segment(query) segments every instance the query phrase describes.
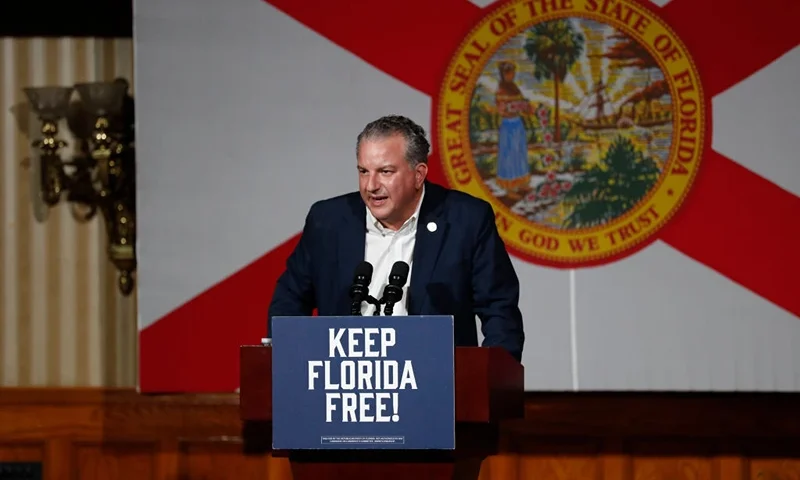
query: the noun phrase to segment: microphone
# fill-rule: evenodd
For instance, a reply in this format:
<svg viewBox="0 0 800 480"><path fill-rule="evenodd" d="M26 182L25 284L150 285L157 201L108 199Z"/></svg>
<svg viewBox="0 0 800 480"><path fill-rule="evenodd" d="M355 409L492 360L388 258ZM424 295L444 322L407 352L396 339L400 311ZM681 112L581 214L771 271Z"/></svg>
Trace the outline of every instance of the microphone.
<svg viewBox="0 0 800 480"><path fill-rule="evenodd" d="M356 267L353 282L349 291L349 295L352 301L351 310L351 315L361 315L361 303L369 298L369 291L368 287L371 281L373 272L373 267L369 262L363 261Z"/></svg>
<svg viewBox="0 0 800 480"><path fill-rule="evenodd" d="M389 282L385 287L382 303L385 303L384 315L391 316L393 312L393 306L402 299L403 293L403 287L407 280L410 268L408 264L402 261L398 261L393 264L389 277Z"/></svg>

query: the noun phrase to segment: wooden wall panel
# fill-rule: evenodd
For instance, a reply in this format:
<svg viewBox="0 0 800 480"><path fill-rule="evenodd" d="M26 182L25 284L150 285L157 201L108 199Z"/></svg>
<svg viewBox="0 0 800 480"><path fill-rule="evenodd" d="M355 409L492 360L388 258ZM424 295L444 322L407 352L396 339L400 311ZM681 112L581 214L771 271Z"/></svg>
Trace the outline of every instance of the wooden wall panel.
<svg viewBox="0 0 800 480"><path fill-rule="evenodd" d="M800 395L537 394L528 396L525 420L503 425L500 454L487 459L482 465L480 480L800 480ZM45 479L255 479L288 480L291 476L287 460L264 453L245 453L236 395L193 395L143 396L131 390L105 389L0 389L0 461L43 461Z"/></svg>
<svg viewBox="0 0 800 480"><path fill-rule="evenodd" d="M227 479L232 478L276 478L280 479L291 478L287 464L285 470L278 466L278 476L274 472L270 475L272 464L282 464L287 462L283 459L271 459L271 457L259 455L242 455L242 445L239 440L220 439L205 441L185 442L181 444L179 457L180 461L178 471L187 478Z"/></svg>
<svg viewBox="0 0 800 480"><path fill-rule="evenodd" d="M81 480L101 480L110 479L129 480L150 479L157 478L158 467L157 463L158 443L136 442L116 442L94 443L74 442L72 452L73 463L72 467Z"/></svg>
<svg viewBox="0 0 800 480"><path fill-rule="evenodd" d="M539 438L525 441L525 450L532 453L524 455L517 454L517 478L528 478L562 480L603 480L603 458L600 445L595 439L571 438Z"/></svg>
<svg viewBox="0 0 800 480"><path fill-rule="evenodd" d="M25 442L13 443L7 440L5 441L0 441L0 462L38 462L43 460L44 456L44 443L31 443Z"/></svg>

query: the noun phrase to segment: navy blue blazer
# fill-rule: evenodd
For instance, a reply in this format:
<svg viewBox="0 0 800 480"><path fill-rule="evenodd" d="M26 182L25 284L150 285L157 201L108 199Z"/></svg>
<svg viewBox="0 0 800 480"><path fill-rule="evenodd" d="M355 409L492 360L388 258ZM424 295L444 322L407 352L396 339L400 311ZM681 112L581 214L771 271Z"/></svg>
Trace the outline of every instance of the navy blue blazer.
<svg viewBox="0 0 800 480"><path fill-rule="evenodd" d="M489 203L465 193L428 182L420 212L413 256L413 267L406 302L409 315L454 315L454 340L456 346L478 346L475 314L480 318L484 337L483 346L501 346L520 362L524 342L523 321L518 305L519 281L503 242L497 231L493 209ZM356 266L365 258L366 207L358 191L317 202L310 208L299 243L288 259L286 270L278 279L269 309L268 335L271 335L271 319L275 316L309 316L316 307L320 316L349 315L351 304L348 293ZM428 222L434 222L438 227L433 233L427 229Z"/></svg>

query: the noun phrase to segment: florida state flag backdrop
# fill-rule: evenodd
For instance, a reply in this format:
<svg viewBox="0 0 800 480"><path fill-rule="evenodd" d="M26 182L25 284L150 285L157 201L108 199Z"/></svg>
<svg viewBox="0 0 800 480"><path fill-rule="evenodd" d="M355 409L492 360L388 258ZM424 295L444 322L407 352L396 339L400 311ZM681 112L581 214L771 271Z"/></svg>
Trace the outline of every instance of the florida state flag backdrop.
<svg viewBox="0 0 800 480"><path fill-rule="evenodd" d="M232 391L238 387L238 347L264 337L271 294L313 201L356 189L355 137L366 123L388 113L406 114L426 127L432 144L430 179L490 201L520 279L527 340L523 357L528 390L797 390L800 386L800 248L800 162L795 144L800 136L800 29L798 0L435 0L271 0L134 0L137 106L140 387L142 391Z"/></svg>

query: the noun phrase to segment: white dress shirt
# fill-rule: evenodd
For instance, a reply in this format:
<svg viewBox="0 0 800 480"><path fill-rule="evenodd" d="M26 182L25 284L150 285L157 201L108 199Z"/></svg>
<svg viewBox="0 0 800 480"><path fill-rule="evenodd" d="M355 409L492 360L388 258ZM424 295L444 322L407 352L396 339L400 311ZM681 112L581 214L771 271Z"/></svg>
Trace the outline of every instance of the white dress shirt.
<svg viewBox="0 0 800 480"><path fill-rule="evenodd" d="M365 260L373 265L373 274L369 289L371 295L378 300L382 298L384 288L387 284L393 264L398 261L405 261L409 266L409 276L403 288L403 298L393 306L392 316L403 316L408 314L407 308L408 290L411 279L413 267L413 254L420 210L424 196L424 187L421 195L415 212L403 225L399 230L395 231L386 228L373 216L368 207L366 213L366 223ZM362 316L373 315L375 309L373 305L363 302L362 307ZM381 305L381 314L382 316L385 305Z"/></svg>

